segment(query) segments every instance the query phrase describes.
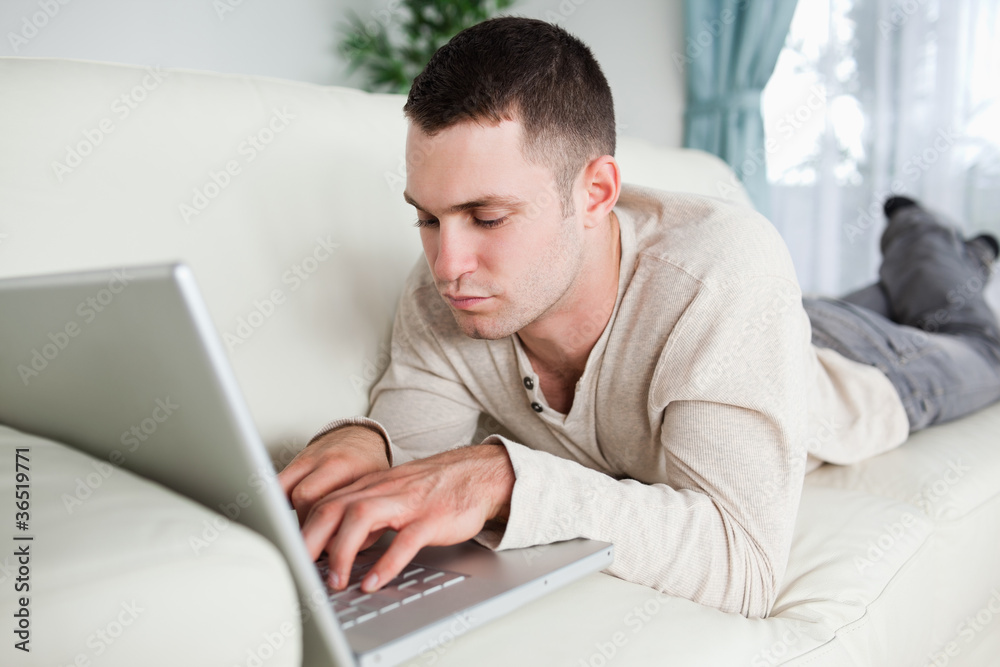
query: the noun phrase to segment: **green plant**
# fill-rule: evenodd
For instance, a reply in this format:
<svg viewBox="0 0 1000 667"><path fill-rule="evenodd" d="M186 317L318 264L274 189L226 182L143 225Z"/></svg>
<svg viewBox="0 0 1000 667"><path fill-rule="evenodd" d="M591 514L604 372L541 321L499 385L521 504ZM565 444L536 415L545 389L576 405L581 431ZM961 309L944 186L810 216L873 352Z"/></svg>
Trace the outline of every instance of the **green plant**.
<svg viewBox="0 0 1000 667"><path fill-rule="evenodd" d="M407 93L413 80L422 70L436 50L463 29L487 19L512 5L515 0L386 0L385 8L371 11L371 20L364 20L354 12L350 12L346 23L341 25L342 38L338 47L350 63L350 71L362 71L367 79L365 89L373 91Z"/></svg>

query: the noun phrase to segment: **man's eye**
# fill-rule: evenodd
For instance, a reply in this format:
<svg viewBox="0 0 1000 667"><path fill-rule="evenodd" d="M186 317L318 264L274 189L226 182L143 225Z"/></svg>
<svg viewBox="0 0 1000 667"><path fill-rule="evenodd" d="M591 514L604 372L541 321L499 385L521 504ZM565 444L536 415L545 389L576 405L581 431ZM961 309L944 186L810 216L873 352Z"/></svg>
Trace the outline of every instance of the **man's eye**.
<svg viewBox="0 0 1000 667"><path fill-rule="evenodd" d="M486 228L493 228L501 225L508 220L508 216L503 216L503 217L489 220L485 220L477 218L473 218L476 225ZM434 218L423 219L418 217L414 224L416 228L435 227L438 225L438 220Z"/></svg>
<svg viewBox="0 0 1000 667"><path fill-rule="evenodd" d="M489 228L496 227L502 224L507 220L507 216L499 218L490 220L483 220L476 218L475 219L476 224L483 227Z"/></svg>

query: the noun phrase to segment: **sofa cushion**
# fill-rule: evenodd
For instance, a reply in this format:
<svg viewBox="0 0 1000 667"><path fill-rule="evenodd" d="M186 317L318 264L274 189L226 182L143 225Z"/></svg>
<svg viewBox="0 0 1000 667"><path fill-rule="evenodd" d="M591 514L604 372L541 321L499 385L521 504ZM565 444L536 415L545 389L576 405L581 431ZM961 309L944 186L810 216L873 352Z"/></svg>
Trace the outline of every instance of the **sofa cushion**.
<svg viewBox="0 0 1000 667"><path fill-rule="evenodd" d="M986 408L953 423L932 427L913 434L901 447L854 466L824 466L812 473L809 478L812 484L834 488L863 490L868 493L898 500L917 507L923 515L939 521L957 520L971 513L1000 494L1000 404Z"/></svg>
<svg viewBox="0 0 1000 667"><path fill-rule="evenodd" d="M66 446L0 425L0 497L14 499L15 451L24 447L30 487L28 531L14 530L13 499L6 506L3 554L0 563L0 617L7 619L3 632L7 638L0 646L0 664L47 667L69 665L187 667L247 664L252 656L265 657L268 667L301 665L301 631L296 590L280 552L261 536L163 487ZM21 607L12 591L17 577L25 575L12 550L27 546L29 587L30 653L17 650L10 639L14 615ZM32 535L33 541L12 541L12 536Z"/></svg>

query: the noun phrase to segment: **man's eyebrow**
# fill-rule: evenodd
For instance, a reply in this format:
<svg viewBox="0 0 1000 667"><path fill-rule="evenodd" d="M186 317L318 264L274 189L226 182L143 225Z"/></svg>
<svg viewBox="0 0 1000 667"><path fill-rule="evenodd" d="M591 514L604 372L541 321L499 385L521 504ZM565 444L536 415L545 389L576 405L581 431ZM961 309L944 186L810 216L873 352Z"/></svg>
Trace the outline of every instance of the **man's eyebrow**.
<svg viewBox="0 0 1000 667"><path fill-rule="evenodd" d="M443 212L448 214L470 210L471 209L498 206L510 208L517 208L523 206L525 202L515 197L501 195L485 194L481 198L453 205ZM403 196L406 202L421 211L428 212L427 209L420 205L409 193L404 191Z"/></svg>

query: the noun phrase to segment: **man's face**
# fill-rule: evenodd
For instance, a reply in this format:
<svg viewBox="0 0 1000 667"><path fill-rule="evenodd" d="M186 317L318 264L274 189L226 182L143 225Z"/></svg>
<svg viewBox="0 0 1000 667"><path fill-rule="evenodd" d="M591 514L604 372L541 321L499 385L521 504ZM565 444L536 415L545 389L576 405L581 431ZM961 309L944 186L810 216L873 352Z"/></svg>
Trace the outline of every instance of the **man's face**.
<svg viewBox="0 0 1000 667"><path fill-rule="evenodd" d="M463 122L431 137L411 124L407 140L407 185L405 197L416 208L424 251L438 290L448 304L460 328L469 337L491 339L504 338L564 306L583 262L583 226L577 216L564 217L552 168L527 162L521 152L521 124L515 121L505 121L493 127Z"/></svg>

